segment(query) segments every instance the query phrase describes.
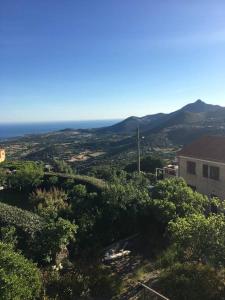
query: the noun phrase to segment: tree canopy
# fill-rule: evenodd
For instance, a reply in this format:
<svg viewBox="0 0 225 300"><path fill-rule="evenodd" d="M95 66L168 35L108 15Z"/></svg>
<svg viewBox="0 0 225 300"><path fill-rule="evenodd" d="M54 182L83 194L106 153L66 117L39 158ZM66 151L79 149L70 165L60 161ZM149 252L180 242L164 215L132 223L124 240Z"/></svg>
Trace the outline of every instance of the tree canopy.
<svg viewBox="0 0 225 300"><path fill-rule="evenodd" d="M9 245L4 244L0 242L0 298L3 300L25 300L23 299L31 300L36 299L40 295L41 289L41 275L38 269L35 265L20 254L15 252L11 249Z"/></svg>

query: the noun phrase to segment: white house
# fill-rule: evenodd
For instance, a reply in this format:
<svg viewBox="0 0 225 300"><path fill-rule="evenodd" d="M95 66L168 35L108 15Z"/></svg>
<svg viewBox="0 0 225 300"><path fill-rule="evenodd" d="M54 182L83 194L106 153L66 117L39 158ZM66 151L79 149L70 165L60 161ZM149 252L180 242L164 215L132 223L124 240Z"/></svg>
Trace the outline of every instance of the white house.
<svg viewBox="0 0 225 300"><path fill-rule="evenodd" d="M197 191L210 197L215 196L219 197L221 199L225 199L225 136L206 136L201 138L186 146L184 146L182 150L177 153L178 163L179 167L178 176L184 178L188 185Z"/></svg>

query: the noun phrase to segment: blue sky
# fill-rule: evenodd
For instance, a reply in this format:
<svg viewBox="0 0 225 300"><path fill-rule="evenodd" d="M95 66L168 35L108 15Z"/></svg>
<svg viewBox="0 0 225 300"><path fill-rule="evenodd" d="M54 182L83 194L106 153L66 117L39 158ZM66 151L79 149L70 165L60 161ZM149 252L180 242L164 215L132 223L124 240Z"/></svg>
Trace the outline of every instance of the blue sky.
<svg viewBox="0 0 225 300"><path fill-rule="evenodd" d="M151 113L172 111L199 98L209 103L225 105L225 1L210 0L87 0L0 0L0 122L9 122L94 119L123 118L132 115L142 116Z"/></svg>

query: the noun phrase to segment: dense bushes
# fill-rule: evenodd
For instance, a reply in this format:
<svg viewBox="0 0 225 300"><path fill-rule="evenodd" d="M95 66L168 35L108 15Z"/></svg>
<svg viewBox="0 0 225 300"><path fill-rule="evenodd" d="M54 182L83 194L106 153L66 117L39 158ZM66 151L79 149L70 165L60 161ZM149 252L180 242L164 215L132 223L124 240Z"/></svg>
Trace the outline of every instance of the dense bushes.
<svg viewBox="0 0 225 300"><path fill-rule="evenodd" d="M50 178L53 177L58 177L58 180L62 182L63 181L70 180L70 184L71 183L74 185L78 184L82 184L86 186L90 191L93 191L100 192L106 188L107 184L102 180L94 177L82 175L65 174L61 173L46 172L45 175L45 180L49 182Z"/></svg>
<svg viewBox="0 0 225 300"><path fill-rule="evenodd" d="M159 290L171 299L178 300L182 299L191 300L225 300L225 275L224 271L225 263L225 218L224 214L216 214L211 211L212 203L215 211L221 211L222 206L221 202L216 199L210 200L204 196L191 190L182 179L174 179L158 182L152 194L153 199L150 202L149 209L155 220L155 226L163 225L163 231L169 242L166 249L159 258L158 262L160 267L166 268L161 274L159 279L158 286Z"/></svg>
<svg viewBox="0 0 225 300"><path fill-rule="evenodd" d="M16 169L15 168L14 172L7 176L7 181L9 186L13 189L18 190L27 189L29 190L40 185L42 181L44 173L43 170L43 166L44 165L33 162L25 162L22 164L17 164L15 165Z"/></svg>
<svg viewBox="0 0 225 300"><path fill-rule="evenodd" d="M142 158L140 162L141 170L143 172L151 173L155 173L155 169L158 168L162 168L164 164L164 163L160 158L149 156ZM129 164L125 167L125 171L130 172L136 172L137 170L137 162L135 162L133 163Z"/></svg>
<svg viewBox="0 0 225 300"><path fill-rule="evenodd" d="M57 260L57 254L63 253L63 257L62 259L67 257L68 255L67 247L70 242L75 241L75 235L77 230L77 226L69 221L61 218L55 220L49 220L45 225L43 229L36 238L35 241L34 256L38 262L42 264L55 263Z"/></svg>
<svg viewBox="0 0 225 300"><path fill-rule="evenodd" d="M68 197L65 191L58 189L54 187L55 188L50 188L50 190L48 191L40 189L35 190L37 191L32 192L29 198L36 212L41 215L51 217L57 217L58 214L66 210L69 206L68 201Z"/></svg>
<svg viewBox="0 0 225 300"><path fill-rule="evenodd" d="M120 291L121 283L117 276L111 272L110 268L107 267L101 264L96 265L89 265L86 269L79 270L79 266L75 269L71 269L68 271L63 270L60 272L52 272L48 274L47 282L46 287L47 294L54 299L72 300L75 299L92 299L105 300L112 299L112 296L117 294Z"/></svg>
<svg viewBox="0 0 225 300"><path fill-rule="evenodd" d="M36 299L40 295L41 289L41 276L39 271L35 265L31 262L26 259L20 254L15 252L7 245L0 243L0 299L5 300L14 300L16 299L21 300L25 299L30 300Z"/></svg>
<svg viewBox="0 0 225 300"><path fill-rule="evenodd" d="M171 299L176 300L225 300L225 275L224 271L217 272L209 266L204 265L200 264L177 264L172 266L161 274L160 281L156 284L162 293Z"/></svg>
<svg viewBox="0 0 225 300"><path fill-rule="evenodd" d="M212 202L216 212L219 205L217 200L210 200L204 196L192 191L182 179L175 178L157 182L154 188L150 187L152 181L146 174L128 173L123 170L107 169L98 170L99 177L109 180L107 182L91 177L71 174L51 173L45 173L42 184L37 188L37 183L32 176L29 185L26 181L20 180L21 188L30 193L29 203L34 213L22 210L15 207L0 203L0 240L37 263L42 270L47 294L50 297L60 299L74 299L82 296L97 299L109 299L119 291L120 284L109 268L102 265L102 256L105 248L112 243L137 233L146 242L144 246L138 245L143 250L147 244L152 245L151 255L163 249L167 251L160 258L160 264L154 266L164 269L158 282L159 289L172 299L201 300L222 300L223 284L222 278L225 261L225 218L223 214L213 214L211 210ZM34 174L28 167L27 178L29 173Z"/></svg>
<svg viewBox="0 0 225 300"><path fill-rule="evenodd" d="M18 237L18 248L22 250L27 256L32 258L40 264L50 262L55 262L56 254L69 244L69 242L74 240L74 236L76 232L76 225L70 223L70 221L60 218L55 220L53 219L47 219L43 218L38 215L15 207L0 203L0 225L5 227L9 230L12 226L16 228L15 236ZM4 236L1 232L1 236L4 237Z"/></svg>
<svg viewBox="0 0 225 300"><path fill-rule="evenodd" d="M158 224L162 224L165 228L170 220L174 220L179 217L184 217L196 213L203 213L210 209L210 203L208 198L198 193L193 191L190 187L188 187L184 180L180 178L175 178L159 181L156 185L152 193L152 200L150 203L149 209L152 216Z"/></svg>
<svg viewBox="0 0 225 300"><path fill-rule="evenodd" d="M5 204L0 202L0 224L3 225L12 225L19 229L23 232L27 233L32 236L36 234L36 232L41 231L44 225L44 219L39 216L38 215L28 211L23 210L13 206Z"/></svg>
<svg viewBox="0 0 225 300"><path fill-rule="evenodd" d="M173 242L178 245L178 252L179 258L185 261L200 261L204 263L208 263L217 267L225 266L225 219L224 215L211 215L207 217L201 214L196 215L192 215L188 217L184 218L179 218L175 221L169 223L169 231L171 234Z"/></svg>

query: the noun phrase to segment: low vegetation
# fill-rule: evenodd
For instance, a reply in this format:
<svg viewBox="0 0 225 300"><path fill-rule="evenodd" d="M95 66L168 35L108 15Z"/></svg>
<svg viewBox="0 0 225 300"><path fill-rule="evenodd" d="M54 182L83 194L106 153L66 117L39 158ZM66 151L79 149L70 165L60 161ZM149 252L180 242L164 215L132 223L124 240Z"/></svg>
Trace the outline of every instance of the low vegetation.
<svg viewBox="0 0 225 300"><path fill-rule="evenodd" d="M28 162L8 162L0 166L0 178L6 189L29 194L27 198L22 198L29 210L25 210L0 201L0 284L0 299L119 299L120 299L126 285L134 289L135 283L141 280L155 288L172 299L203 300L223 300L225 293L225 279L224 275L225 265L225 220L223 204L217 199L210 200L206 197L191 190L182 179L171 179L156 182L154 175L150 173L137 173L110 166L93 168L89 176L76 174L64 165L57 162L57 168L46 172L42 163ZM111 245L132 236L137 236L135 249L130 255L138 255L143 263L132 269L130 276L125 276L118 265L104 262L105 250ZM153 158L151 162L154 166L160 163ZM16 270L11 277L12 268Z"/></svg>

